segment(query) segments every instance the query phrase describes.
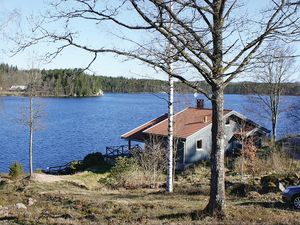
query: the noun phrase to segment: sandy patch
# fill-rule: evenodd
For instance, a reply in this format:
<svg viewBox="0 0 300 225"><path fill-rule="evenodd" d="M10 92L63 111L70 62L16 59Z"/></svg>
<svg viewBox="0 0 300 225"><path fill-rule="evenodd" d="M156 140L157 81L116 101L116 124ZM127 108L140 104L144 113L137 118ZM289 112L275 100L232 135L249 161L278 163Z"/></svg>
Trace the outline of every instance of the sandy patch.
<svg viewBox="0 0 300 225"><path fill-rule="evenodd" d="M48 183L61 181L64 180L61 176L54 175L42 174L33 174L35 175L31 178L33 181L40 182L44 182Z"/></svg>

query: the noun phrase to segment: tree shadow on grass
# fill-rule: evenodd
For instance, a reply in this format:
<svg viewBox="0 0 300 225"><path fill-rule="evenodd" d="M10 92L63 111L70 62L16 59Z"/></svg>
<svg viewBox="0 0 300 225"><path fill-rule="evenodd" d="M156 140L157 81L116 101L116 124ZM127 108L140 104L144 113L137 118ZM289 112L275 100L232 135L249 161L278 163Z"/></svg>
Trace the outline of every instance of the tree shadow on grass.
<svg viewBox="0 0 300 225"><path fill-rule="evenodd" d="M0 221L7 221L16 220L17 218L17 216L2 216L4 217L0 217Z"/></svg>
<svg viewBox="0 0 300 225"><path fill-rule="evenodd" d="M294 210L287 205L287 204L280 201L272 201L268 202L262 201L248 201L246 202L245 202L237 204L237 205L246 206L252 205L253 206L260 206L266 208L278 209L285 210L293 211Z"/></svg>
<svg viewBox="0 0 300 225"><path fill-rule="evenodd" d="M210 216L205 210L195 210L191 212L176 213L174 214L169 214L158 216L157 218L161 220L165 220L184 219L188 218L192 220L202 220L207 217ZM220 217L216 216L218 218L224 218L220 216L218 216Z"/></svg>
<svg viewBox="0 0 300 225"><path fill-rule="evenodd" d="M132 194L124 194L118 193L116 194L110 193L108 194L102 194L109 197L112 199L137 199L142 197L144 196Z"/></svg>
<svg viewBox="0 0 300 225"><path fill-rule="evenodd" d="M178 219L191 218L191 213L176 213L174 214L169 214L161 215L157 217L160 220L167 220Z"/></svg>

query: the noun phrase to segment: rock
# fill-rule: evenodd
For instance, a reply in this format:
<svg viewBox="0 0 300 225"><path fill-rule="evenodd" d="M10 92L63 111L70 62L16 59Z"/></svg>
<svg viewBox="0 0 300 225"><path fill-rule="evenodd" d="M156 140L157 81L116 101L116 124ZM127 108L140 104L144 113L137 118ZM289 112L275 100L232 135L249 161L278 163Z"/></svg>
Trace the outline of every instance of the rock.
<svg viewBox="0 0 300 225"><path fill-rule="evenodd" d="M251 199L256 200L261 199L261 194L257 193L259 192L254 191L250 191L247 195L248 198Z"/></svg>
<svg viewBox="0 0 300 225"><path fill-rule="evenodd" d="M275 174L270 174L272 175L265 176L261 178L261 184L262 190L264 193L275 192L281 192L283 188L281 187L280 182L284 187L298 185L300 181L297 174L293 174L285 175L286 176Z"/></svg>
<svg viewBox="0 0 300 225"><path fill-rule="evenodd" d="M4 217L9 215L8 207L6 207L0 206L0 216L3 216Z"/></svg>
<svg viewBox="0 0 300 225"><path fill-rule="evenodd" d="M17 209L27 209L27 207L22 203L17 203L16 205Z"/></svg>
<svg viewBox="0 0 300 225"><path fill-rule="evenodd" d="M32 198L29 198L28 201L28 206L31 206L35 204L36 202L36 200Z"/></svg>
<svg viewBox="0 0 300 225"><path fill-rule="evenodd" d="M279 182L278 186L279 190L283 192L285 189L284 185L280 182Z"/></svg>
<svg viewBox="0 0 300 225"><path fill-rule="evenodd" d="M104 94L102 90L100 89L96 94L96 96L103 96Z"/></svg>
<svg viewBox="0 0 300 225"><path fill-rule="evenodd" d="M244 183L234 183L234 184L228 187L226 191L227 191L228 194L237 196L241 197L245 197L252 188L251 185Z"/></svg>
<svg viewBox="0 0 300 225"><path fill-rule="evenodd" d="M280 182L278 181L283 179L283 177L282 176L275 174L270 174L272 175L263 176L261 179L260 183L261 183L262 190L264 193L275 192L280 190L277 188L277 184Z"/></svg>

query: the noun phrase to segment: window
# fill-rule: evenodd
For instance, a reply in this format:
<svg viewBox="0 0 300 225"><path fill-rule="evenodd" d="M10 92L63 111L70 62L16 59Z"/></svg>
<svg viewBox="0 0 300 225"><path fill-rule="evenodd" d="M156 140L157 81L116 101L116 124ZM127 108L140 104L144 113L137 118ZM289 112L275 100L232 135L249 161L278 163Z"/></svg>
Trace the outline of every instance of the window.
<svg viewBox="0 0 300 225"><path fill-rule="evenodd" d="M227 125L230 125L230 120L231 119L227 118L225 124L225 125L229 126Z"/></svg>
<svg viewBox="0 0 300 225"><path fill-rule="evenodd" d="M196 145L196 149L198 150L202 150L202 140L197 140Z"/></svg>

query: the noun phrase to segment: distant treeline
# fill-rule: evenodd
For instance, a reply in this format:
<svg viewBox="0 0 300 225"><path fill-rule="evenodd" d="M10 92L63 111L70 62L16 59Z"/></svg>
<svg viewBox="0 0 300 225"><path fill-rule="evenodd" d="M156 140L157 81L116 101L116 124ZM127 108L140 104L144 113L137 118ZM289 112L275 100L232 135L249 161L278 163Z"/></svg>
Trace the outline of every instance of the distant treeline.
<svg viewBox="0 0 300 225"><path fill-rule="evenodd" d="M168 82L166 81L147 79L139 79L119 77L106 77L100 76L99 79L100 79L101 87L104 92L130 93L139 92L166 92L168 89ZM267 90L263 87L267 84L260 83L250 82L232 82L226 87L225 92L227 94L252 94L254 90L258 90L257 86L261 86L260 90ZM295 83L283 83L283 95L300 95L300 83L299 82ZM175 88L177 92L184 93L192 93L196 91L184 84L180 82L175 82ZM209 86L204 82L198 82L198 86L205 90L209 90Z"/></svg>
<svg viewBox="0 0 300 225"><path fill-rule="evenodd" d="M34 86L35 94L41 96L92 96L101 94L102 90L100 80L97 76L90 76L84 73L79 69L66 69L44 70L18 70L17 67L13 67L6 64L0 64L0 90L5 91L9 91L11 86L15 85ZM33 81L30 75L29 74L35 73Z"/></svg>
<svg viewBox="0 0 300 225"><path fill-rule="evenodd" d="M119 77L93 76L86 74L80 69L57 69L53 70L44 70L38 71L39 75L39 81L35 83L38 95L47 96L91 96L96 95L100 92L122 93L151 92L166 92L168 89L168 82L159 80L149 79L140 79ZM8 90L13 85L29 85L30 81L30 71L20 70L16 67L5 64L0 64L0 90ZM229 94L249 94L253 93L254 87L260 86L263 91L266 84L251 82L233 82L226 87L225 92ZM300 95L300 82L296 83L287 83L283 84L284 88L283 95ZM179 82L175 82L175 88L177 92L186 93L194 93L193 89ZM209 91L209 87L203 82L198 82L198 85L204 89Z"/></svg>
<svg viewBox="0 0 300 225"><path fill-rule="evenodd" d="M41 70L41 84L38 89L41 95L54 96L92 96L101 94L101 86L100 79L95 76L90 76L85 74L79 69L57 69L53 70Z"/></svg>

